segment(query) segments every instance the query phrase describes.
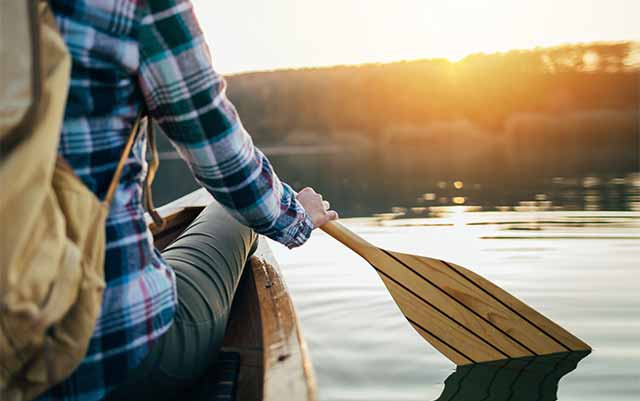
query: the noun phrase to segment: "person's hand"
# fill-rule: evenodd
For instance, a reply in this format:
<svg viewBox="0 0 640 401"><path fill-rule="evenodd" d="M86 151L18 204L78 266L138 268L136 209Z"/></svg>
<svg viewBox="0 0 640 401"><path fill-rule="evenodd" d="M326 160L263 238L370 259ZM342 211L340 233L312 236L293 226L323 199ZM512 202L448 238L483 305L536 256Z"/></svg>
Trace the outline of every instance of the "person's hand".
<svg viewBox="0 0 640 401"><path fill-rule="evenodd" d="M330 206L329 202L323 199L321 194L316 193L312 188L306 187L297 194L297 199L302 205L311 219L314 225L314 228L317 228L332 220L336 220L339 217L337 212L333 210L329 210Z"/></svg>

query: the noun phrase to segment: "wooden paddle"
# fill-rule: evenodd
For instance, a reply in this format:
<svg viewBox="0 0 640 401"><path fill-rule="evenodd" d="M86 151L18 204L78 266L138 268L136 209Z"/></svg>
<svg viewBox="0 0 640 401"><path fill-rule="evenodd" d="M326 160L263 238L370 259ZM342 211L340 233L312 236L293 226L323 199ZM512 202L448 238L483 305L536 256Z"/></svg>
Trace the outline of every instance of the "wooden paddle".
<svg viewBox="0 0 640 401"><path fill-rule="evenodd" d="M378 273L402 312L414 328L439 351L457 365L461 365L506 359L544 355L572 351L586 351L591 349L588 345L510 294L484 278L456 264L430 258L388 251L374 246L338 222L329 222L320 228L364 258Z"/></svg>

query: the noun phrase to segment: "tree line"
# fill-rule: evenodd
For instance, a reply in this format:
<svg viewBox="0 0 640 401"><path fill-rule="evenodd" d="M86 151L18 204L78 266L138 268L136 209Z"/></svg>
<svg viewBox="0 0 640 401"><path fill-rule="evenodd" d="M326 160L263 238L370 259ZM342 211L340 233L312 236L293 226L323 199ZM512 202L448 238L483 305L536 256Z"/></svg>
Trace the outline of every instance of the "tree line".
<svg viewBox="0 0 640 401"><path fill-rule="evenodd" d="M591 168L625 172L639 169L640 43L635 42L581 44L490 54L473 54L458 62L438 59L250 73L227 76L229 96L238 109L244 123L258 144L318 144L329 143L347 146L364 146L382 149L397 145L431 152L435 157L455 159L456 155L474 159L481 158L503 160L509 165L516 163L518 168L540 168L552 162L581 171Z"/></svg>

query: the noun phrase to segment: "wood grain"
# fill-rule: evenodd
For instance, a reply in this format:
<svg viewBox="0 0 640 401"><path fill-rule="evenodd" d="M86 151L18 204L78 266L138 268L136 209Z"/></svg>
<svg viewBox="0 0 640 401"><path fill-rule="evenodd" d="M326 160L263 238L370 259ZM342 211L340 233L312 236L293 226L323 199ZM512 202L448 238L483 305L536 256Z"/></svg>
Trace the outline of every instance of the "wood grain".
<svg viewBox="0 0 640 401"><path fill-rule="evenodd" d="M550 320L494 284L474 273L457 265L429 258L389 251L376 247L354 233L340 223L331 222L320 228L356 252L374 267L402 312L416 330L437 349L457 365L472 363L554 354L560 352L590 350L589 346Z"/></svg>
<svg viewBox="0 0 640 401"><path fill-rule="evenodd" d="M431 282L447 295L449 301L461 305L468 311L496 329L495 330L481 332L491 338L491 343L498 344L504 336L518 343L520 349L524 349L526 353L514 353L510 350L504 350L512 357L516 357L548 354L569 351L552 338L547 336L527 321L491 296L480 287L478 282L467 279L456 272L447 264L439 260L400 253L389 252L400 261L405 263L407 267L424 279ZM474 327L475 332L480 333Z"/></svg>
<svg viewBox="0 0 640 401"><path fill-rule="evenodd" d="M521 345L506 333L502 331L488 319L485 319L476 309L493 311L492 300L484 299L474 299L475 303L468 301L474 294L465 293L463 288L459 289L458 297L466 299L466 303L457 301L455 297L449 296L450 289L455 286L455 281L444 274L435 282L424 278L418 271L419 265L413 264L404 266L388 254L377 257L375 267L382 273L400 283L415 295L414 303L418 306L434 311L446 319L442 322L450 327L457 327L460 334L473 340L474 345L477 341L483 343L483 347L492 349L491 355L503 358L512 358L535 355L525 347ZM501 320L507 320L512 316L506 312ZM395 290L390 292L395 299ZM483 358L479 360L495 360ZM475 357L471 359L478 361ZM383 276L383 281L387 282Z"/></svg>
<svg viewBox="0 0 640 401"><path fill-rule="evenodd" d="M502 304L507 306L515 313L529 321L547 336L553 338L565 348L565 351L590 351L591 347L587 344L560 326L515 297L493 283L477 274L461 266L451 263L448 264L461 273L471 281L484 289L494 297Z"/></svg>
<svg viewBox="0 0 640 401"><path fill-rule="evenodd" d="M295 401L301 400L315 401L315 383L309 358L296 314L276 261L268 246L265 238L261 238L258 251L255 256L251 258L251 265L260 307L263 341L264 385L264 401L290 400Z"/></svg>
<svg viewBox="0 0 640 401"><path fill-rule="evenodd" d="M467 359L473 362L490 361L508 357L484 343L477 337L469 333L464 326L449 319L431 306L425 304L419 299L396 283L385 276L381 276L382 280L397 304L407 319L415 326L421 327L425 332L429 332L431 336L436 337Z"/></svg>
<svg viewBox="0 0 640 401"><path fill-rule="evenodd" d="M302 401L316 401L316 388L309 356L296 314L276 260L271 252L266 238L260 236L258 249L248 262L235 295L224 340L223 351L240 354L240 365L235 388L235 401L277 401L281 400ZM176 239L201 211L213 200L207 192L199 190L158 209L158 213L166 220L162 228L156 227L148 216L147 221L153 234L156 247L162 249ZM181 398L194 401L215 399L217 395L206 392L214 386L207 386L207 379L216 380L216 372L208 372L199 383L200 388L195 388Z"/></svg>
<svg viewBox="0 0 640 401"><path fill-rule="evenodd" d="M212 196L205 189L201 189L195 191L165 205L157 209L158 214L162 217L166 224L158 228L149 214L145 214L145 220L154 238L154 244L157 249L162 250L179 236L208 204L214 201Z"/></svg>
<svg viewBox="0 0 640 401"><path fill-rule="evenodd" d="M421 327L417 325L410 322L415 330L424 338L435 348L441 353L458 366L471 364L474 362L452 348L446 343L435 337L430 333L425 330Z"/></svg>

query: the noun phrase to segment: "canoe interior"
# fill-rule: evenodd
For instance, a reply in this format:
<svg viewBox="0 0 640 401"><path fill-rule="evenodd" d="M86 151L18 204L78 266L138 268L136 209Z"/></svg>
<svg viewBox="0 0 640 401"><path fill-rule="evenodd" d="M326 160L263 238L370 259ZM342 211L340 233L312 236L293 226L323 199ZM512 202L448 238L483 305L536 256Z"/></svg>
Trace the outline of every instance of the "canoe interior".
<svg viewBox="0 0 640 401"><path fill-rule="evenodd" d="M278 400L315 401L315 384L306 347L293 306L276 261L264 237L260 237L258 249L248 262L235 295L220 357L200 381L181 396L180 400L274 401ZM177 238L212 199L204 190L198 190L157 210L165 219L165 224L161 229L150 223L156 247L161 250Z"/></svg>

